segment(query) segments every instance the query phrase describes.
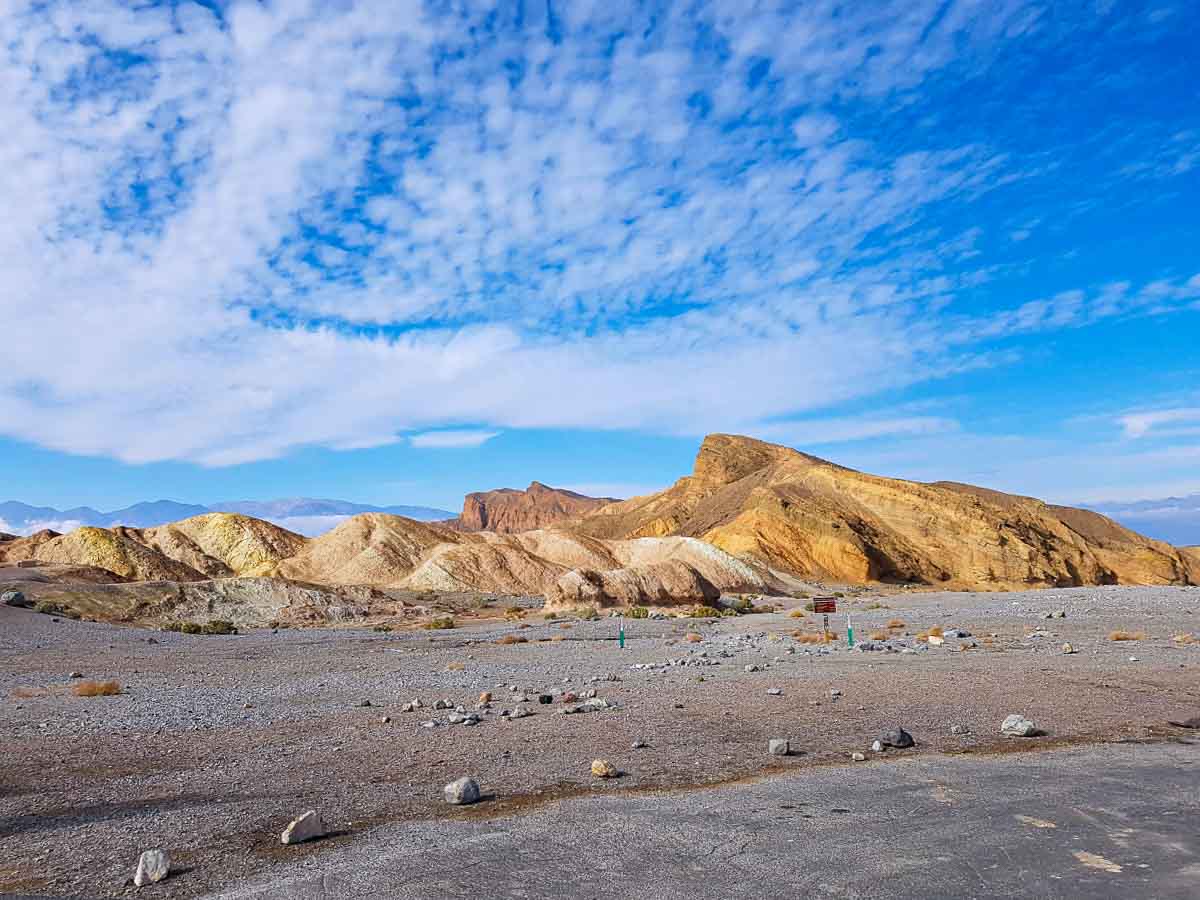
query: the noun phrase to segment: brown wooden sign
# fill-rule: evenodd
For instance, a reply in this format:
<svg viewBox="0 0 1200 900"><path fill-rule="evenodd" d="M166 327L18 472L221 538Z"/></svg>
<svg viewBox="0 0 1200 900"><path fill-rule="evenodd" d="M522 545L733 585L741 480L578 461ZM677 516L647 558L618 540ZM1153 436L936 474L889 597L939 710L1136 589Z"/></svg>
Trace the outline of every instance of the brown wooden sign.
<svg viewBox="0 0 1200 900"><path fill-rule="evenodd" d="M813 599L813 612L819 614L831 614L836 612L836 598L832 597L824 597Z"/></svg>

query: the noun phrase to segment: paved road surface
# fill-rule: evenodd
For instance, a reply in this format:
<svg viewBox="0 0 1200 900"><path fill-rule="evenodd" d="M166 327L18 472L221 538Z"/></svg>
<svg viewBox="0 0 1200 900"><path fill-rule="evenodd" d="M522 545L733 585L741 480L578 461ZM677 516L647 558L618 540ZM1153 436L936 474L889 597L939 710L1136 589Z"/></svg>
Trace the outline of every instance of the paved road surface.
<svg viewBox="0 0 1200 900"><path fill-rule="evenodd" d="M220 896L233 900L280 898L723 898L1157 898L1200 898L1200 741L1178 744L1101 746L982 758L919 756L828 768L711 789L564 800L512 818L464 818L385 826L328 852L308 855Z"/></svg>

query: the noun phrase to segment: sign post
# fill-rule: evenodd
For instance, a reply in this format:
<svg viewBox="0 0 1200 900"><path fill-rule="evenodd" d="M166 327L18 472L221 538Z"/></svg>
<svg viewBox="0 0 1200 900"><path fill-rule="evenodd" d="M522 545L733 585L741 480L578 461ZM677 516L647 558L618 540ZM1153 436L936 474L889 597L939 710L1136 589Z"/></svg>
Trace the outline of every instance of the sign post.
<svg viewBox="0 0 1200 900"><path fill-rule="evenodd" d="M814 613L822 614L823 620L823 638L827 643L829 632L829 614L836 613L836 597L821 597L813 599L813 609Z"/></svg>

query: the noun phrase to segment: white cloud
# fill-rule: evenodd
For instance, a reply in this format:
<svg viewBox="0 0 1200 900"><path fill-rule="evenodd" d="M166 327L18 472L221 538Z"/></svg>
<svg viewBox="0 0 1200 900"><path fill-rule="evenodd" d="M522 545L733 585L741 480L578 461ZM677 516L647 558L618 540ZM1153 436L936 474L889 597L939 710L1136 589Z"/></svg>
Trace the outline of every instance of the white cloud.
<svg viewBox="0 0 1200 900"><path fill-rule="evenodd" d="M502 8L494 32L476 27L493 13L410 2L230 3L222 18L196 3L129 9L124 3L8 2L0 26L0 304L7 338L0 376L0 432L47 447L140 463L171 459L221 466L280 456L301 446L378 447L414 430L413 446L476 446L507 427L637 428L695 435L715 422L743 431L981 364L976 344L998 336L1177 306L1185 294L1178 285L1051 298L975 322L938 319L957 286L985 276L948 271L976 253L977 230L947 236L921 220L932 211L1023 177L995 148L930 142L894 155L853 119L822 112L839 104L903 104L948 66L982 69L1001 47L1039 27L1038 3L1000 0L984 11L928 0L748 13L740 2L670 8L630 29L627 9L571 4L555 24L534 4L519 24ZM699 29L728 44L729 56L695 57ZM766 60L769 82L753 88L747 74ZM766 109L802 110L777 123L753 113ZM880 239L898 249L884 259Z"/></svg>
<svg viewBox="0 0 1200 900"><path fill-rule="evenodd" d="M1142 438L1152 434L1156 437L1200 434L1200 407L1184 407L1178 408L1126 413L1118 418L1118 422L1127 438Z"/></svg>
<svg viewBox="0 0 1200 900"><path fill-rule="evenodd" d="M467 430L445 430L412 435L409 439L412 446L420 448L473 448L478 447L500 434L495 431Z"/></svg>

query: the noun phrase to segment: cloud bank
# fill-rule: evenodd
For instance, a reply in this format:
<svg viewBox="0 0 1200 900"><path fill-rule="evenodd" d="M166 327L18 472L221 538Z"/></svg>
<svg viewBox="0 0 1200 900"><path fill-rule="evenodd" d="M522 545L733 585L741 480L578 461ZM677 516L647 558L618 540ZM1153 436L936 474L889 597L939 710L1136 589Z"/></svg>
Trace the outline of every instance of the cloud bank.
<svg viewBox="0 0 1200 900"><path fill-rule="evenodd" d="M624 428L690 435L716 428L766 433L797 417L991 363L989 344L1007 337L1192 307L1200 296L1200 277L1189 271L1155 282L1101 284L982 312L953 301L996 275L980 258L981 232L953 212L1038 175L1039 158L967 139L948 127L909 128L923 99L983 73L999 55L1067 39L1074 31L1031 0L978 4L932 0L777 8L772 4L502 4L494 9L395 0L161 5L0 0L0 300L7 339L0 375L0 433L46 447L137 463L178 459L215 467L280 456L299 447L373 448L411 432L414 447L477 446L502 428ZM858 427L835 416L842 435L952 429L938 416ZM1197 142L1182 132L1164 143L1162 167L1186 172Z"/></svg>

